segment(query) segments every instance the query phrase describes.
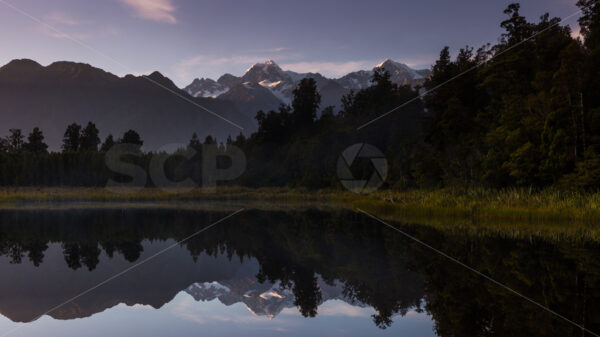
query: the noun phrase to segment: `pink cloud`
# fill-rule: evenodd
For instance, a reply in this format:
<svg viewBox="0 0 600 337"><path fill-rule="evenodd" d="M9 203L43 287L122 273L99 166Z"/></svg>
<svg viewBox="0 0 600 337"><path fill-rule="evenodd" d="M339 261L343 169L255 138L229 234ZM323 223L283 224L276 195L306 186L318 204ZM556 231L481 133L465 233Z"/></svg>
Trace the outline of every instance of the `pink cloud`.
<svg viewBox="0 0 600 337"><path fill-rule="evenodd" d="M174 24L178 21L174 15L176 8L173 4L173 0L120 0L125 4L133 9L135 13L135 15L143 19L172 24Z"/></svg>
<svg viewBox="0 0 600 337"><path fill-rule="evenodd" d="M47 13L44 17L44 21L50 24L58 25L62 25L73 26L80 25L85 22L83 22L77 19L72 17L65 13L61 12L54 11L54 12Z"/></svg>

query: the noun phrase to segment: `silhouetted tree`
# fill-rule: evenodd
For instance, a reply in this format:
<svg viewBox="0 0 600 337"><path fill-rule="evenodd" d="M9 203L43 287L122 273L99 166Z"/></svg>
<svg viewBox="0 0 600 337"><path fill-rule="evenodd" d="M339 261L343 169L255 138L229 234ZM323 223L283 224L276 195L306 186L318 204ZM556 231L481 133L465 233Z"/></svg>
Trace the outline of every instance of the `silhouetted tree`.
<svg viewBox="0 0 600 337"><path fill-rule="evenodd" d="M589 50L593 50L600 46L600 1L596 0L579 0L576 5L581 9L582 13L581 17L579 18L580 32L585 39L585 45Z"/></svg>
<svg viewBox="0 0 600 337"><path fill-rule="evenodd" d="M44 136L41 130L36 126L28 136L28 142L24 146L25 150L32 153L37 154L44 154L48 152L47 150L48 146L44 141Z"/></svg>
<svg viewBox="0 0 600 337"><path fill-rule="evenodd" d="M94 123L88 121L88 123L81 133L80 146L80 151L94 151L92 152L98 151L98 147L100 143L99 132Z"/></svg>
<svg viewBox="0 0 600 337"><path fill-rule="evenodd" d="M531 25L527 22L525 17L521 16L519 12L520 8L520 4L516 3L511 3L504 11L505 14L509 16L509 18L501 23L501 27L507 31L503 35L503 39L508 45L512 45L520 42L528 38L532 35L532 30Z"/></svg>
<svg viewBox="0 0 600 337"><path fill-rule="evenodd" d="M24 144L24 136L22 133L21 129L10 129L9 131L9 135L7 138L6 144L8 152L13 153L18 153L22 152Z"/></svg>
<svg viewBox="0 0 600 337"><path fill-rule="evenodd" d="M143 142L139 134L135 131L130 129L124 133L123 137L118 140L118 143L127 144L132 144L137 145L141 147L143 144Z"/></svg>
<svg viewBox="0 0 600 337"><path fill-rule="evenodd" d="M292 119L295 127L297 128L311 125L316 118L316 113L320 104L321 98L320 94L317 91L316 81L311 78L305 78L300 81L297 87L293 92L294 97L292 103Z"/></svg>
<svg viewBox="0 0 600 337"><path fill-rule="evenodd" d="M81 139L81 125L75 123L71 123L67 128L64 134L62 147L63 151L68 152L75 152L80 149Z"/></svg>
<svg viewBox="0 0 600 337"><path fill-rule="evenodd" d="M196 150L200 149L202 144L199 139L197 133L194 132L188 144L188 148L189 147Z"/></svg>
<svg viewBox="0 0 600 337"><path fill-rule="evenodd" d="M111 133L105 139L104 143L102 144L100 149L102 152L106 152L108 151L114 146L115 142Z"/></svg>

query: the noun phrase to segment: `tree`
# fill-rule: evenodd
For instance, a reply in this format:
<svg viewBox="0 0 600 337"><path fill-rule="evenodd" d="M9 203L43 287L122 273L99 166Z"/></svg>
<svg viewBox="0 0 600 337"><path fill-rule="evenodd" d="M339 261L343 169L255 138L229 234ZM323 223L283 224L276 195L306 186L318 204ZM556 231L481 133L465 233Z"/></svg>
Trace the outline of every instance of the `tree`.
<svg viewBox="0 0 600 337"><path fill-rule="evenodd" d="M584 154L584 160L577 163L577 166L574 172L564 176L561 182L563 186L567 188L588 189L594 189L600 186L600 156L590 147Z"/></svg>
<svg viewBox="0 0 600 337"><path fill-rule="evenodd" d="M7 138L0 138L0 152L8 152L9 146L8 147L8 142Z"/></svg>
<svg viewBox="0 0 600 337"><path fill-rule="evenodd" d="M293 117L291 115L289 106L281 105L278 112L270 111L265 114L262 110L257 112L256 119L258 123L258 129L255 136L261 143L285 143L290 137L292 131L291 128L291 121Z"/></svg>
<svg viewBox="0 0 600 337"><path fill-rule="evenodd" d="M132 144L137 145L140 147L144 144L139 134L135 131L130 129L124 133L123 137L118 140L118 143L127 144Z"/></svg>
<svg viewBox="0 0 600 337"><path fill-rule="evenodd" d="M45 154L49 152L47 150L48 146L44 141L44 136L41 130L36 126L28 136L28 142L24 145L24 149L29 152L36 154Z"/></svg>
<svg viewBox="0 0 600 337"><path fill-rule="evenodd" d="M105 138L105 140L100 149L100 151L105 152L109 151L113 146L114 146L115 142L111 133Z"/></svg>
<svg viewBox="0 0 600 337"><path fill-rule="evenodd" d="M88 123L81 133L80 142L80 151L90 151L94 152L98 151L98 147L100 143L99 132L94 123L88 121Z"/></svg>
<svg viewBox="0 0 600 337"><path fill-rule="evenodd" d="M246 144L247 140L243 133L241 132L240 132L233 143L235 145L239 147L243 146Z"/></svg>
<svg viewBox="0 0 600 337"><path fill-rule="evenodd" d="M80 149L81 139L81 125L75 123L71 123L67 128L64 134L62 147L63 151L68 152L75 152Z"/></svg>
<svg viewBox="0 0 600 337"><path fill-rule="evenodd" d="M386 70L382 68L377 68L373 73L371 81L375 87L379 91L387 93L393 91L393 84L390 79L391 79L391 74Z"/></svg>
<svg viewBox="0 0 600 337"><path fill-rule="evenodd" d="M309 126L316 120L316 113L320 104L321 98L320 94L317 91L316 81L311 78L305 78L300 81L297 87L293 92L294 97L292 103L293 112L292 113L292 119L295 128Z"/></svg>
<svg viewBox="0 0 600 337"><path fill-rule="evenodd" d="M504 14L509 15L509 19L506 20L501 23L501 27L507 31L502 35L503 41L509 45L512 45L523 41L531 36L532 32L531 25L527 22L525 17L521 16L519 12L520 8L520 4L516 3L512 3L504 10Z"/></svg>
<svg viewBox="0 0 600 337"><path fill-rule="evenodd" d="M200 149L202 144L199 139L197 133L194 132L188 144L188 147L196 150Z"/></svg>
<svg viewBox="0 0 600 337"><path fill-rule="evenodd" d="M6 140L7 148L8 152L13 153L18 153L22 152L24 144L24 136L22 133L21 129L10 129L9 132L10 133Z"/></svg>
<svg viewBox="0 0 600 337"><path fill-rule="evenodd" d="M598 130L600 126L600 95L597 94L600 87L600 64L597 59L600 59L600 0L579 0L576 5L582 10L582 15L579 20L579 24L581 28L581 33L584 38L585 56L582 68L585 69L583 87L584 89L581 98L581 103L583 110L588 116L589 125L591 129ZM599 144L600 135L597 131L590 135L590 143ZM600 153L600 147L596 150Z"/></svg>
<svg viewBox="0 0 600 337"><path fill-rule="evenodd" d="M581 9L582 13L581 17L579 19L579 23L581 30L581 34L585 39L585 44L587 48L591 50L600 47L600 1L596 0L579 0L576 5Z"/></svg>
<svg viewBox="0 0 600 337"><path fill-rule="evenodd" d="M212 144L216 144L216 140L211 136L209 135L205 137L204 144L208 145Z"/></svg>

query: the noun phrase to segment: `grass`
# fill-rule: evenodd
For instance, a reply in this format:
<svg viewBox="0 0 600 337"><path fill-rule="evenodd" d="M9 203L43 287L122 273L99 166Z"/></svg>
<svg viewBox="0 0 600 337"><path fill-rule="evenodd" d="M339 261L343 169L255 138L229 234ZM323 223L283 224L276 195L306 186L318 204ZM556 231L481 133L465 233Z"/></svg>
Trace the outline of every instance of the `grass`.
<svg viewBox="0 0 600 337"><path fill-rule="evenodd" d="M181 201L238 200L264 200L295 201L332 199L337 193L330 191L309 192L305 190L284 188L259 188L255 189L240 187L220 187L214 192L206 191L198 188L190 191L177 193L182 191L155 188L133 189L122 188L115 192L106 188L92 187L44 187L36 188L32 187L20 188L0 188L0 205L27 203L54 202L113 202L144 201Z"/></svg>
<svg viewBox="0 0 600 337"><path fill-rule="evenodd" d="M385 220L428 225L447 231L467 232L472 235L483 236L491 235L515 238L526 238L541 237L554 240L600 241L600 193L570 192L555 190L547 190L535 192L525 189L512 189L496 190L475 189L471 190L445 190L425 191L421 190L402 192L384 191L370 197L353 201L353 206L364 210Z"/></svg>
<svg viewBox="0 0 600 337"><path fill-rule="evenodd" d="M136 201L160 201L257 200L287 202L316 201L333 202L350 206L407 216L418 216L478 219L502 219L544 221L554 220L585 221L600 221L600 193L567 192L556 190L547 190L538 192L522 189L489 190L483 189L459 190L414 190L399 192L386 190L367 195L359 195L339 190L325 190L311 191L302 189L282 188L266 188L220 187L212 193L201 189L180 193L176 191L153 188L145 188L140 190L124 189L115 192L105 188L69 187L43 188L0 188L0 205L39 202L113 202Z"/></svg>
<svg viewBox="0 0 600 337"><path fill-rule="evenodd" d="M126 202L168 202L177 204L184 201L195 202L201 201L248 202L255 205L264 204L327 205L352 209L359 208L387 220L424 224L452 230L467 230L474 233L492 233L520 237L530 235L579 237L592 240L600 240L600 197L600 193L568 192L557 190L532 191L527 189L488 190L484 189L456 190L449 189L441 190L381 191L368 195L360 195L338 190L324 190L314 191L286 188L269 188L219 187L213 194L197 189L184 193L148 188L137 191L124 189L116 193L104 188L80 188L59 187L55 188L0 188L0 207L6 208L23 207L35 207L50 203L73 202L119 203Z"/></svg>
<svg viewBox="0 0 600 337"><path fill-rule="evenodd" d="M417 216L421 215L435 217L467 218L478 220L525 220L534 222L541 221L561 221L594 222L600 220L600 193L570 192L555 190L547 190L535 192L525 189L510 189L498 190L473 189L469 190L448 190L395 192L383 191L369 199L360 200L356 202L357 207L366 207L379 209L379 211L391 212L408 216Z"/></svg>

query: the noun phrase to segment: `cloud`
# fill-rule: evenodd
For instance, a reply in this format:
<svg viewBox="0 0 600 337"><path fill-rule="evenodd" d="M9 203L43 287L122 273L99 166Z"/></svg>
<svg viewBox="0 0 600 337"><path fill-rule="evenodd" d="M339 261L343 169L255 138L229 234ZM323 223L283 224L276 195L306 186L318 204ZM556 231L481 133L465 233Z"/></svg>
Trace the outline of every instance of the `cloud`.
<svg viewBox="0 0 600 337"><path fill-rule="evenodd" d="M176 64L173 68L176 75L180 78L186 80L194 76L192 73L193 69L205 61L205 57L202 55L186 59Z"/></svg>
<svg viewBox="0 0 600 337"><path fill-rule="evenodd" d="M103 25L105 24L96 25L93 21L81 20L63 12L58 11L54 11L45 14L42 21L46 24L40 24L34 27L34 30L49 37L59 39L66 39L87 40L96 37L113 37L120 34L118 27L112 24Z"/></svg>
<svg viewBox="0 0 600 337"><path fill-rule="evenodd" d="M84 22L74 18L63 12L54 11L44 15L44 21L51 25L61 25L74 26L83 24Z"/></svg>
<svg viewBox="0 0 600 337"><path fill-rule="evenodd" d="M55 11L47 13L43 16L43 22L46 24L40 24L35 27L36 31L47 36L58 39L67 39L86 40L92 37L91 33L81 31L81 26L89 24L90 22L77 19L64 12Z"/></svg>
<svg viewBox="0 0 600 337"><path fill-rule="evenodd" d="M236 303L231 306L225 306L218 298L208 302L198 303L192 297L184 293L180 295L176 299L169 304L169 310L178 317L203 325L228 323L241 324L245 324L249 326L258 326L262 327L266 325L268 330L285 331L285 327L293 326L293 322L287 319L278 319L276 322L279 327L273 325L274 322L266 316L258 316L252 313L246 304L240 302Z"/></svg>
<svg viewBox="0 0 600 337"><path fill-rule="evenodd" d="M281 67L284 69L302 73L305 72L318 72L326 76L332 76L339 77L351 72L363 69L370 69L378 63L373 60L365 60L363 61L355 61L333 62L323 62L315 61L281 64Z"/></svg>
<svg viewBox="0 0 600 337"><path fill-rule="evenodd" d="M174 15L176 8L173 4L173 0L119 0L133 9L138 17L144 19L167 23L174 24L178 21Z"/></svg>
<svg viewBox="0 0 600 337"><path fill-rule="evenodd" d="M211 57L204 55L199 55L185 59L173 66L173 69L177 77L182 80L187 81L198 76L197 71L204 66L240 65L246 65L248 66L271 59L280 59L285 57L269 54L271 55L264 54L266 55L240 55L228 57ZM282 51L287 50L284 48L276 48L272 50Z"/></svg>
<svg viewBox="0 0 600 337"><path fill-rule="evenodd" d="M120 35L120 31L118 27L114 25L110 24L108 25L107 25L100 31L100 35L106 37L111 37Z"/></svg>
<svg viewBox="0 0 600 337"><path fill-rule="evenodd" d="M382 62L385 59L374 59L370 60L343 61L335 62L310 61L291 63L283 63L279 65L284 69L302 73L305 72L318 72L325 76L332 77L340 77L354 71L363 70L370 70L378 64ZM429 54L413 57L415 58L397 57L392 59L405 64L412 68L416 69L429 68L431 64L435 63L437 55Z"/></svg>
<svg viewBox="0 0 600 337"><path fill-rule="evenodd" d="M371 307L362 307L354 306L348 303L341 300L333 299L325 302L318 307L318 316L328 317L332 316L337 317L369 317L375 313L375 310ZM281 313L283 315L297 315L299 312L297 307L283 309Z"/></svg>
<svg viewBox="0 0 600 337"><path fill-rule="evenodd" d="M58 39L66 39L73 40L71 39L80 40L86 40L90 39L93 35L86 33L67 33L60 31L56 31L45 26L39 26L41 27L37 30L41 33L47 36Z"/></svg>
<svg viewBox="0 0 600 337"><path fill-rule="evenodd" d="M370 317L375 311L371 308L364 308L356 306L353 306L345 302L338 300L331 300L323 304L319 309L319 316L336 316L359 317Z"/></svg>

